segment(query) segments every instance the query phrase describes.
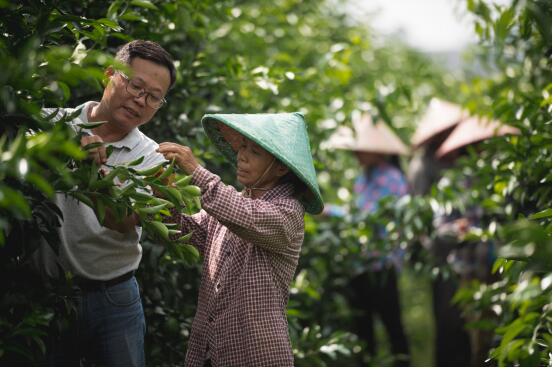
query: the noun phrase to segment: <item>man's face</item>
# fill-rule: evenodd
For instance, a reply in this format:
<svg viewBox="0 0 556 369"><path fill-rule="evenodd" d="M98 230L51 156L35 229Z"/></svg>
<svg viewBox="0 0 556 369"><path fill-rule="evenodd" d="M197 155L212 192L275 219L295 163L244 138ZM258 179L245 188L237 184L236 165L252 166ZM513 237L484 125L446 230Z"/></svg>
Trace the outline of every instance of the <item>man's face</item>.
<svg viewBox="0 0 556 369"><path fill-rule="evenodd" d="M158 110L147 104L148 95L151 94L150 100L163 98L166 94L170 86L170 73L166 67L147 60L136 57L131 61L130 68L130 72L126 77L113 70L106 71L111 80L104 93L103 102L106 104L110 120L116 123L118 127L129 131L149 121ZM138 88L143 90L143 96L139 97L135 96L128 92Z"/></svg>

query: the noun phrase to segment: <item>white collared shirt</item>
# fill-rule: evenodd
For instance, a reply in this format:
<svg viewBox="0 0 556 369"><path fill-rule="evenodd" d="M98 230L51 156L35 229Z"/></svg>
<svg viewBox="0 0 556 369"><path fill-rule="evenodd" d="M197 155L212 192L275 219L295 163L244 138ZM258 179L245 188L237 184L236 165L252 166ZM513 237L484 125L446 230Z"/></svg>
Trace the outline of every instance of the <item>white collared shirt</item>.
<svg viewBox="0 0 556 369"><path fill-rule="evenodd" d="M64 217L59 232L61 244L60 251L61 263L73 273L86 278L97 280L108 280L124 274L137 268L141 259L142 249L139 242L141 234L141 227L124 234L102 226L91 208L73 198L62 193L56 193L55 202L62 212ZM152 167L164 161L164 157L156 151L158 144L135 128L121 140L109 144L115 148L107 160L107 165L115 165L129 162L144 156L143 162L134 168L141 170ZM77 124L88 123L87 112L95 102L90 101L74 109L60 109L54 121L58 120L64 113L71 114L82 108L81 114L68 123L77 132ZM44 114L52 113L55 109L43 109Z"/></svg>

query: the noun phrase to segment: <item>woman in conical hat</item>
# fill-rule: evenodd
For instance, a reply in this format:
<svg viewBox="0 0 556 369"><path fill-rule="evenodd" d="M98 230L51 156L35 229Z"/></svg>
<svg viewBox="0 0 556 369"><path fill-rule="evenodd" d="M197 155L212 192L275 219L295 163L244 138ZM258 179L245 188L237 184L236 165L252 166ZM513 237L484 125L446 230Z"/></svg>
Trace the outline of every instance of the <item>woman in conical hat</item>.
<svg viewBox="0 0 556 369"><path fill-rule="evenodd" d="M304 235L304 211L315 214L322 212L323 204L316 180L304 119L300 113L278 114L211 114L203 116L202 123L209 138L232 163L237 165L237 180L246 188L241 192L223 183L219 177L199 165L189 148L173 143L161 143L159 150L168 160L173 160L187 173L192 175L192 183L200 187L202 211L192 216L174 213L172 218L173 222L180 224L183 234L193 231L191 241L203 255L203 269L197 307L186 355L185 366L292 366L294 362L288 334L286 307L289 295L289 287L295 272Z"/></svg>
<svg viewBox="0 0 556 369"><path fill-rule="evenodd" d="M344 126L337 129L325 145L330 148L350 151L354 154L362 168L364 172L356 179L355 190L357 197L356 201L359 209L369 212L373 212L377 209L378 201L386 195L391 194L397 196L403 196L407 190L407 184L402 172L396 164L398 157L409 153L409 149L387 125L381 122L374 124L369 114L363 114L353 121L353 130Z"/></svg>
<svg viewBox="0 0 556 369"><path fill-rule="evenodd" d="M354 185L355 204L360 212L364 214L377 212L379 201L386 196L401 197L408 192L407 181L398 166L393 163L401 155L408 154L407 146L383 123L372 124L370 115L365 114L354 121L355 136L352 130L343 126L334 133L327 144L331 148L351 151L356 157L362 169L362 173L357 178ZM373 250L365 254L369 261L367 267L352 278L346 291L350 305L364 313L355 317L355 330L359 337L367 342L368 349L373 356L378 352L374 329L375 318L380 318L388 334L391 352L395 359L394 366L409 366L409 344L402 324L396 272L402 267L403 255L400 249L395 249L386 254ZM327 206L324 212L331 215L344 216L344 209L334 206ZM384 237L387 230L379 228L377 237Z"/></svg>

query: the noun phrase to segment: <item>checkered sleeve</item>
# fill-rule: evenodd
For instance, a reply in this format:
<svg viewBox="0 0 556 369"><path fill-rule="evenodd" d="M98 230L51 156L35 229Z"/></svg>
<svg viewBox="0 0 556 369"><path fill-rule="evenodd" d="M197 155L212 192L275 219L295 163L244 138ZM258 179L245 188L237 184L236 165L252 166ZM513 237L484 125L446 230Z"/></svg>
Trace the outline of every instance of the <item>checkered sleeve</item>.
<svg viewBox="0 0 556 369"><path fill-rule="evenodd" d="M171 216L165 217L165 222L178 224L182 233L177 235L171 236L171 239L175 240L182 236L192 232L192 236L189 241L189 242L198 249L201 254L204 254L205 244L206 244L209 215L203 210L191 216L183 214L174 208L171 208Z"/></svg>
<svg viewBox="0 0 556 369"><path fill-rule="evenodd" d="M245 240L255 245L277 253L288 253L292 251L293 244L298 244L299 239L304 233L304 211L300 202L290 196L281 196L270 200L252 199L245 197L233 187L224 184L218 176L199 166L193 173L192 182L200 187L202 192L201 203L204 210L233 232Z"/></svg>

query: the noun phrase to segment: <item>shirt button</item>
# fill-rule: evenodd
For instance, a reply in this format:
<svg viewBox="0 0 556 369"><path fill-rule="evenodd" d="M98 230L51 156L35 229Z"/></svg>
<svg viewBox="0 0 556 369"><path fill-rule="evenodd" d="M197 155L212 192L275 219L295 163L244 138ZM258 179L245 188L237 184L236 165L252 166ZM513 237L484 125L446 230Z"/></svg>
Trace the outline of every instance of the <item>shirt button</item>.
<svg viewBox="0 0 556 369"><path fill-rule="evenodd" d="M221 287L221 283L219 281L216 285L215 289L216 289L217 292Z"/></svg>

